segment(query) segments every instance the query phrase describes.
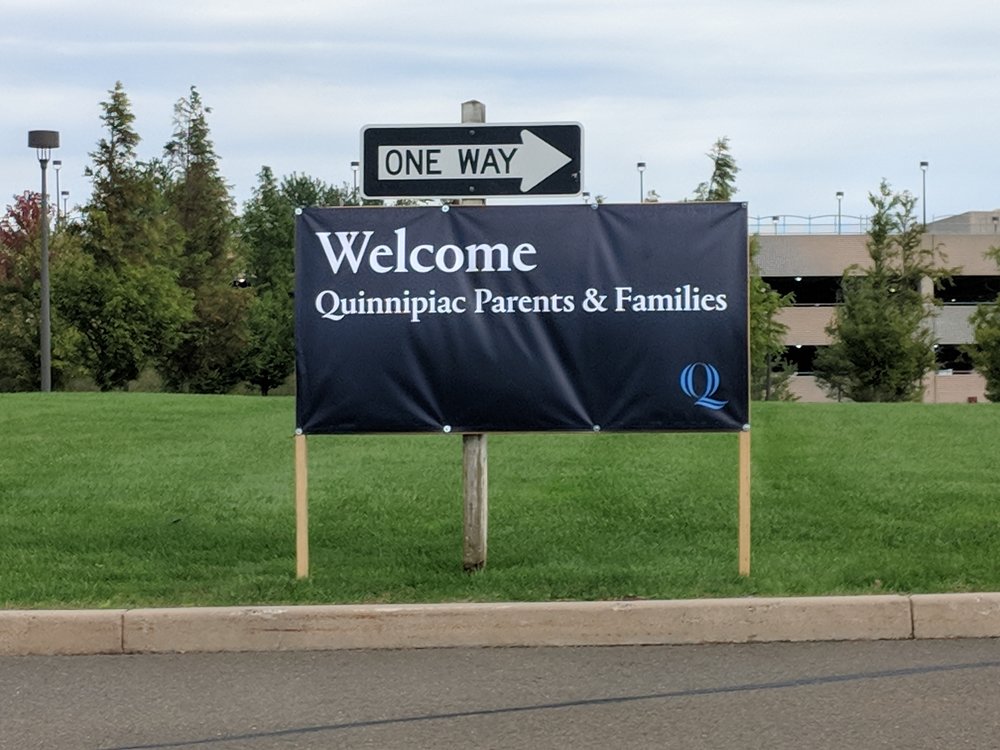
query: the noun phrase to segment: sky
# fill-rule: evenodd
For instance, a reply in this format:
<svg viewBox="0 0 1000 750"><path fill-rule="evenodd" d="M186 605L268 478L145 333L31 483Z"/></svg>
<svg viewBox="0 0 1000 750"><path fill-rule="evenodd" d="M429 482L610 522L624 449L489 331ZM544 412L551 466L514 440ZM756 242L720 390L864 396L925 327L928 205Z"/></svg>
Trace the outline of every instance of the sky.
<svg viewBox="0 0 1000 750"><path fill-rule="evenodd" d="M0 208L26 189L39 190L40 166L26 139L29 129L59 130L60 190L69 190L69 207L86 201L91 186L84 172L102 136L101 104L120 80L132 104L141 160L157 158L172 135L174 104L195 86L211 111L208 120L220 167L239 208L250 197L263 164L280 176L299 172L339 185L352 183L351 161L359 158L361 128L370 124L449 124L459 122L462 101L485 102L488 123L582 123L584 189L611 202L635 202L640 194L639 160L647 164L641 183L667 201L688 199L713 168L706 154L717 139L726 136L739 168L736 199L747 202L750 217L836 215L839 190L843 215L867 215L868 197L883 179L925 201L927 219L1000 207L1000 52L1000 4L993 0L696 0L328 0L173 0L155 3L136 0L0 0ZM49 168L50 195L55 193L54 172ZM535 198L532 203L571 201Z"/></svg>

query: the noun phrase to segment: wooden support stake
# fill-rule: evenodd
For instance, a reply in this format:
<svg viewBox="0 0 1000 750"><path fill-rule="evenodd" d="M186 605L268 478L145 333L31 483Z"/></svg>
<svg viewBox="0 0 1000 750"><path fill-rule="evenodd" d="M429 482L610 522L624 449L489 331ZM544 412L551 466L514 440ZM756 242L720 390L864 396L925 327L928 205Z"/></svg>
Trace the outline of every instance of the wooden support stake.
<svg viewBox="0 0 1000 750"><path fill-rule="evenodd" d="M309 576L308 504L308 483L306 434L295 434L295 483L296 505L296 560L297 578L302 579Z"/></svg>
<svg viewBox="0 0 1000 750"><path fill-rule="evenodd" d="M464 434L463 439L463 491L464 503L463 566L466 571L479 571L485 566L487 557L488 519L488 475L487 434Z"/></svg>
<svg viewBox="0 0 1000 750"><path fill-rule="evenodd" d="M751 520L751 439L749 430L745 430L739 433L739 549L739 575L745 577L750 576Z"/></svg>

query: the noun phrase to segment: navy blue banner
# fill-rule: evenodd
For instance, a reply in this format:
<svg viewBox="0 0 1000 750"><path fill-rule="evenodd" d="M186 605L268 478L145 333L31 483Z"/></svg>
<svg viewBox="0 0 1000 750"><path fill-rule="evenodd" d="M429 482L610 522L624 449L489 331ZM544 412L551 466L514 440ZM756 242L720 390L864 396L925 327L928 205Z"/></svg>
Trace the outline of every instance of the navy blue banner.
<svg viewBox="0 0 1000 750"><path fill-rule="evenodd" d="M582 431L739 431L748 421L747 213L745 205L729 203L306 209L297 220L296 270L297 427L306 434L407 432Z"/></svg>

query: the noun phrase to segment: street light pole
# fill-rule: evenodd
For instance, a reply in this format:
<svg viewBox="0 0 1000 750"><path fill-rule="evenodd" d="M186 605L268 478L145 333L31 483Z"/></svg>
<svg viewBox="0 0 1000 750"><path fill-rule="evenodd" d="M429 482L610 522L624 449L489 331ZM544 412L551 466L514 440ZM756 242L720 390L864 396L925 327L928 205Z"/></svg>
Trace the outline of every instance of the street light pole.
<svg viewBox="0 0 1000 750"><path fill-rule="evenodd" d="M51 328L50 305L49 256L48 241L49 237L46 171L52 148L59 148L59 135L58 131L37 130L28 132L28 147L35 148L41 170L41 253L40 276L41 294L40 329L41 392L51 392Z"/></svg>
<svg viewBox="0 0 1000 750"><path fill-rule="evenodd" d="M56 190L55 194L56 198L56 227L59 228L61 219L61 215L59 205L59 196L61 195L60 188L60 171L62 164L61 160L53 160L52 163L55 173L56 181Z"/></svg>
<svg viewBox="0 0 1000 750"><path fill-rule="evenodd" d="M928 161L920 161L920 168L922 172L922 200L923 222L924 228L926 229L927 220L926 201L926 175L929 164Z"/></svg>
<svg viewBox="0 0 1000 750"><path fill-rule="evenodd" d="M359 165L360 167L359 161L352 161L351 166L353 174L353 189L352 202L354 205L358 205L358 187Z"/></svg>
<svg viewBox="0 0 1000 750"><path fill-rule="evenodd" d="M644 172L646 168L646 163L639 161L636 166L639 174L640 193L639 198L639 202L643 204L644 198L644 191L643 178Z"/></svg>
<svg viewBox="0 0 1000 750"><path fill-rule="evenodd" d="M836 196L838 205L837 214L837 235L841 234L841 228L842 227L841 220L841 212L842 200L844 195L843 191L837 191Z"/></svg>

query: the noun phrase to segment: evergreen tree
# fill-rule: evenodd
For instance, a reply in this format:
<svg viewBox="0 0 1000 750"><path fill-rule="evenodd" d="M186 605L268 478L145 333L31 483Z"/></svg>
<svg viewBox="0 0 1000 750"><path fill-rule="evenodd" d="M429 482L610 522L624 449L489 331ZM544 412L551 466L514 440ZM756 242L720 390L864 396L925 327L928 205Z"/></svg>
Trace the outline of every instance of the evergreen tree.
<svg viewBox="0 0 1000 750"><path fill-rule="evenodd" d="M789 391L789 382L795 371L785 357L786 346L784 340L788 327L777 319L781 309L792 303L792 294L780 295L762 278L757 260L760 248L759 239L755 234L750 240L749 320L750 356L750 393L753 400L794 400L795 396Z"/></svg>
<svg viewBox="0 0 1000 750"><path fill-rule="evenodd" d="M935 365L934 340L928 321L932 314L933 298L924 296L920 286L925 277L938 286L955 271L940 265L945 259L939 248L923 246L923 228L914 215L915 198L908 192L894 193L884 179L877 193L868 195L873 211L867 247L871 263L865 268L853 266L845 270L841 283L841 302L827 331L832 340L831 345L819 351L815 364L817 378L829 391L856 401L919 401L923 390L922 379Z"/></svg>
<svg viewBox="0 0 1000 750"><path fill-rule="evenodd" d="M182 236L177 224L169 218L155 170L137 160L136 148L140 140L133 127L134 116L121 82L117 82L107 101L102 102L102 119L107 133L91 154L92 164L86 171L93 181L91 201L82 209L83 217L79 227L80 254L63 268L53 284L54 308L79 331L80 358L101 390L127 387L129 381L137 378L144 367L176 344L181 327L191 316L191 299L176 283Z"/></svg>
<svg viewBox="0 0 1000 750"><path fill-rule="evenodd" d="M243 362L243 372L245 380L265 397L273 389L281 386L294 371L295 363L294 316L292 309L292 289L283 290L280 285L258 290L250 310L248 319L249 339Z"/></svg>
<svg viewBox="0 0 1000 750"><path fill-rule="evenodd" d="M710 151L706 155L713 161L713 171L709 180L698 185L695 190L695 201L731 201L737 190L735 186L736 175L739 171L735 161L729 150L729 137L721 137L713 145Z"/></svg>
<svg viewBox="0 0 1000 750"><path fill-rule="evenodd" d="M175 105L173 138L165 147L164 192L173 217L183 232L183 248L178 269L180 286L194 301L194 315L179 332L177 342L158 359L158 368L168 390L227 393L240 379L240 366L247 340L246 316L250 295L233 283L240 271L235 238L236 223L229 189L219 172L218 161L210 136L207 117L211 110L204 105L196 88L192 86L188 97L180 99Z"/></svg>
<svg viewBox="0 0 1000 750"><path fill-rule="evenodd" d="M240 221L240 232L243 243L247 277L251 285L256 289L279 284L290 290L294 267L293 248L289 248L289 236L294 234L294 216L290 212L290 206L281 194L279 184L270 167L264 166L258 176L258 182L249 201L245 204Z"/></svg>
<svg viewBox="0 0 1000 750"><path fill-rule="evenodd" d="M294 220L292 208L282 196L278 183L269 167L264 166L258 176L258 183L250 200L245 204L241 222L241 233L246 255L246 276L256 295L249 312L249 341L245 350L242 368L244 379L266 396L270 390L281 385L294 370L293 280L294 266Z"/></svg>
<svg viewBox="0 0 1000 750"><path fill-rule="evenodd" d="M194 288L215 277L220 266L229 267L235 223L233 202L226 184L219 171L218 158L211 140L207 117L212 110L204 105L196 88L192 85L188 98L181 98L174 106L174 137L164 147L168 179L166 189L168 201L179 224L184 231L184 249L180 280L183 287Z"/></svg>
<svg viewBox="0 0 1000 750"><path fill-rule="evenodd" d="M750 386L751 398L759 400L793 399L788 389L788 382L793 372L784 355L785 350L784 339L787 327L777 320L778 312L791 302L791 295L782 296L773 290L761 276L757 260L759 252L759 239L755 236L750 240L749 317L750 359ZM696 186L694 199L698 201L731 201L736 193L735 179L739 169L729 150L729 139L721 136L706 155L712 160L713 170L710 179Z"/></svg>
<svg viewBox="0 0 1000 750"><path fill-rule="evenodd" d="M294 370L294 312L293 305L295 208L311 206L336 206L348 204L351 191L346 185L338 189L310 176L295 174L285 177L279 184L270 168L264 166L258 176L258 183L250 200L245 204L241 224L241 233L245 250L247 278L255 293L255 299L249 314L250 333L243 364L244 378L264 395L284 383Z"/></svg>
<svg viewBox="0 0 1000 750"><path fill-rule="evenodd" d="M970 319L973 335L973 343L962 348L970 357L975 368L986 380L986 397L992 402L1000 402L1000 295L994 301L978 305ZM986 255L991 258L1000 266L1000 247L992 247Z"/></svg>

